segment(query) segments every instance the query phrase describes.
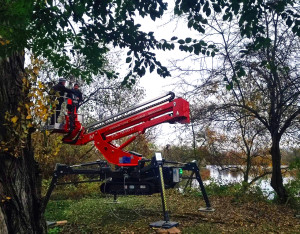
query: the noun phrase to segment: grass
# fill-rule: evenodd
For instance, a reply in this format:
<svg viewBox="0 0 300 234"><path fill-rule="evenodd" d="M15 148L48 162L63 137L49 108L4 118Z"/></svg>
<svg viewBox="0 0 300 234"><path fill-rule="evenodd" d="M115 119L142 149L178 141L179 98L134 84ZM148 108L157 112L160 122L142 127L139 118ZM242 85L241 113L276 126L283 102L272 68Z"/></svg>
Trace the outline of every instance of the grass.
<svg viewBox="0 0 300 234"><path fill-rule="evenodd" d="M150 217L161 216L158 208L159 204L156 200L160 199L149 199L152 201L147 201L147 198L135 197L129 196L131 197L119 197L119 204L111 203L113 198L102 198L94 199L86 198L79 200L65 200L51 201L48 206L46 212L46 216L47 220L68 220L69 224L65 227L61 229L61 233L119 233L127 230L128 226L133 225L134 229L138 229L139 226L147 229L151 219ZM144 204L144 201L148 203L147 208Z"/></svg>
<svg viewBox="0 0 300 234"><path fill-rule="evenodd" d="M197 209L206 205L199 193L192 191L184 195L179 193L174 190L167 190L167 202L170 213L171 220L179 222L179 229L184 233L300 233L300 220L294 217L294 211L289 207L268 202L262 199L258 199L252 194L248 194L236 193L239 195L231 195L224 187L221 190L223 194L210 194L210 200L211 204L216 210L212 213L202 213ZM113 201L113 196L93 198L83 198L79 200L51 200L48 205L46 212L46 219L50 221L56 220L68 220L68 224L62 227L58 227L49 229L49 233L123 233L155 233L155 230L149 228L149 224L163 219L161 208L160 194L150 196L122 196L118 198L119 204L109 203Z"/></svg>

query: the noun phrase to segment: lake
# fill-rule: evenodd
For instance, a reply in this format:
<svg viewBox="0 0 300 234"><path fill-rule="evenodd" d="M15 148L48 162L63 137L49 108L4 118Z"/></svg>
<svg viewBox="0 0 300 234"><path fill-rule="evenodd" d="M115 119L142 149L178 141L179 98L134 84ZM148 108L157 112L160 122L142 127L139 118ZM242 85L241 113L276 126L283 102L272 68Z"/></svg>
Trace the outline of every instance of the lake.
<svg viewBox="0 0 300 234"><path fill-rule="evenodd" d="M216 182L217 184L224 185L237 183L241 183L243 180L243 176L242 172L235 172L228 170L221 170L221 167L216 165L207 165L206 168L209 172L209 177L211 177L207 180L203 180L204 184L208 184L212 181ZM270 184L271 180L271 178L269 177L265 177L255 182L255 185L258 185L261 189L265 196L269 198L269 199L273 199L274 197L274 191ZM283 183L286 184L290 181L294 179L293 177L289 176L283 178ZM198 183L195 179L193 182L193 186L197 187ZM249 180L250 181L251 179L251 175Z"/></svg>

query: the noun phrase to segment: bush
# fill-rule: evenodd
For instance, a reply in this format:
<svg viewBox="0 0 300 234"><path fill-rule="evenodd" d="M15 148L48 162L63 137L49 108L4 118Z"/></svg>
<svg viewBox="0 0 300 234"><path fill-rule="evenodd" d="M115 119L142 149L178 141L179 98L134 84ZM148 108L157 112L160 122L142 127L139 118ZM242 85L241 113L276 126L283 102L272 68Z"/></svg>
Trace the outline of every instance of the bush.
<svg viewBox="0 0 300 234"><path fill-rule="evenodd" d="M56 200L69 199L93 198L95 198L103 195L100 193L100 183L98 182L91 182L89 183L75 183L64 185L60 185L56 186L52 193L51 198ZM47 180L43 180L42 185L42 190L44 195L45 195L49 187L51 180L49 179ZM79 182L84 181L90 179L83 176L78 176L75 181Z"/></svg>
<svg viewBox="0 0 300 234"><path fill-rule="evenodd" d="M290 205L298 211L299 214L300 212L300 158L297 158L290 164L289 169L295 172L295 179L289 182L286 186L289 196L289 200L288 201Z"/></svg>
<svg viewBox="0 0 300 234"><path fill-rule="evenodd" d="M209 184L205 185L205 189L208 196L208 197L213 196L222 196L220 197L228 196L232 197L232 202L242 202L251 200L254 201L267 201L267 198L259 186L250 186L247 184L240 183L228 184L224 185L212 180ZM184 192L188 195L197 196L203 196L199 188L192 188L188 187Z"/></svg>

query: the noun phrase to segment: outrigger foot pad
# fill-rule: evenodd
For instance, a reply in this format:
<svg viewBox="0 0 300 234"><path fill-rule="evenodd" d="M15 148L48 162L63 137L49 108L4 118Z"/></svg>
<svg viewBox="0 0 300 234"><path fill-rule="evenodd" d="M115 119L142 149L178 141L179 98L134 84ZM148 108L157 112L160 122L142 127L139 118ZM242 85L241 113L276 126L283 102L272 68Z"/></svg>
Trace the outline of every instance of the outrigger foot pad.
<svg viewBox="0 0 300 234"><path fill-rule="evenodd" d="M150 223L150 227L155 228L169 229L173 227L177 227L179 224L178 222L168 221L156 221L158 222Z"/></svg>
<svg viewBox="0 0 300 234"><path fill-rule="evenodd" d="M213 212L216 210L214 208L210 207L202 207L198 209L199 211L206 212Z"/></svg>

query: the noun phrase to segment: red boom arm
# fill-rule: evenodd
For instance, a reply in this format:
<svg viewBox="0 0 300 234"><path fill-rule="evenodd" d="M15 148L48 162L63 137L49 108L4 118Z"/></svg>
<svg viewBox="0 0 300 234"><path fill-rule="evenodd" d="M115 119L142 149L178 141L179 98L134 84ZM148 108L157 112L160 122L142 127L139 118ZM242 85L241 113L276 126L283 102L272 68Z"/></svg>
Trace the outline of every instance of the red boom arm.
<svg viewBox="0 0 300 234"><path fill-rule="evenodd" d="M182 123L190 123L189 110L189 103L185 100L181 98L178 98L171 101L138 113L118 121L102 127L89 133L87 133L76 118L75 123L75 129L68 135L64 138L64 142L69 144L82 145L94 140L95 145L108 161L113 164L120 166L137 166L140 159L141 161L141 156L131 152L125 151L124 148L137 138L137 136L144 133L146 129L162 123L173 123L177 122ZM133 135L129 139L120 146L117 146L112 143L113 141L131 135ZM67 118L67 122L64 133L68 128L68 115Z"/></svg>

